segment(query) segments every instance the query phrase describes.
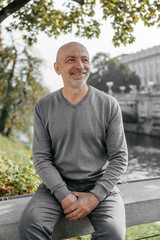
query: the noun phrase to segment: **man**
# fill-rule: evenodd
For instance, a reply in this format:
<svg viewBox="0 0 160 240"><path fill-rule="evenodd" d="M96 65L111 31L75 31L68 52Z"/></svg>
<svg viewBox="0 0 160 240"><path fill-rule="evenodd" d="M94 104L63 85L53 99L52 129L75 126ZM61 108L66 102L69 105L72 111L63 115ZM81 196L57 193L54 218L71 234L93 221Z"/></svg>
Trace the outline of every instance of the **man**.
<svg viewBox="0 0 160 240"><path fill-rule="evenodd" d="M120 108L116 100L112 97L86 84L88 78L90 73L90 62L88 52L84 46L76 42L70 42L59 49L54 67L57 74L62 76L64 88L52 93L38 101L35 107L34 130L33 152L35 167L43 182L26 208L22 216L19 226L20 240L51 240L51 235L55 224L64 216L71 220L76 220L88 216L95 230L92 235L92 239L97 240L124 240L125 234L125 216L123 203L116 185L127 166L127 150Z"/></svg>

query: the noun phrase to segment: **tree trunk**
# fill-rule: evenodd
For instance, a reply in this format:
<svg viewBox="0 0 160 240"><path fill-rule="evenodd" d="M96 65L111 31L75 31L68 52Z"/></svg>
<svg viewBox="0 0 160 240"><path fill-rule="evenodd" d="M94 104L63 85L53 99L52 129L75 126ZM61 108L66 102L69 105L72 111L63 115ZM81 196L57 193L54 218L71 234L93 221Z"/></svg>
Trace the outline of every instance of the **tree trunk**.
<svg viewBox="0 0 160 240"><path fill-rule="evenodd" d="M0 11L0 23L4 20L9 16L21 8L26 4L32 0L15 0L9 4Z"/></svg>
<svg viewBox="0 0 160 240"><path fill-rule="evenodd" d="M14 74L17 58L17 51L14 46L14 52L15 50L13 63L12 66L12 70L11 68L10 73L8 79L8 86L6 91L6 95L3 105L0 116L0 133L3 133L1 134L6 135L6 133L8 130L8 129L5 129L6 127L7 120L9 116L10 111L12 103L11 100L8 100L11 93L12 93L13 89L12 85L12 81ZM6 132L4 131L6 130Z"/></svg>
<svg viewBox="0 0 160 240"><path fill-rule="evenodd" d="M6 137L9 137L11 134L12 129L10 128L8 128L5 134Z"/></svg>
<svg viewBox="0 0 160 240"><path fill-rule="evenodd" d="M0 122L0 133L3 135L5 135L5 129L6 121L8 117L9 113L9 111L8 107L4 105L1 111Z"/></svg>
<svg viewBox="0 0 160 240"><path fill-rule="evenodd" d="M21 8L26 4L32 0L14 0L0 11L0 24L3 21L12 14ZM71 0L74 1L82 5L84 4L84 0Z"/></svg>

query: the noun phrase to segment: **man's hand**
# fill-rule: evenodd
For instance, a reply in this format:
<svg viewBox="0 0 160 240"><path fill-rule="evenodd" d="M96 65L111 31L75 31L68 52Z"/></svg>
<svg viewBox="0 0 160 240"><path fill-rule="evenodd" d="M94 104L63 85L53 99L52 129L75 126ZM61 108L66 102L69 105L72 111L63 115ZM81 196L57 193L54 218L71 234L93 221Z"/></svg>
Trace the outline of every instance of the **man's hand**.
<svg viewBox="0 0 160 240"><path fill-rule="evenodd" d="M91 193L76 192L72 192L72 194L79 198L78 199L78 200L74 202L71 206L64 210L65 215L66 213L66 218L70 219L71 220L77 220L86 216L92 211L94 210L99 203L99 200Z"/></svg>
<svg viewBox="0 0 160 240"><path fill-rule="evenodd" d="M70 194L61 201L61 205L63 209L64 210L68 208L76 201L77 201L77 197L73 194L72 193Z"/></svg>

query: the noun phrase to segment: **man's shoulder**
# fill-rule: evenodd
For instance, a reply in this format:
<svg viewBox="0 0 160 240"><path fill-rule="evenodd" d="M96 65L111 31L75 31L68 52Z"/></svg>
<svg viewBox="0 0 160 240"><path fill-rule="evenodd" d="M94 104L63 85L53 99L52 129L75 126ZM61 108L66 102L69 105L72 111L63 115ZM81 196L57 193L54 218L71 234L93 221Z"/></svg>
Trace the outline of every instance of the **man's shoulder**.
<svg viewBox="0 0 160 240"><path fill-rule="evenodd" d="M61 89L59 89L41 98L37 101L36 105L44 105L48 106L48 104L49 104L55 101L55 100L58 96L60 93Z"/></svg>
<svg viewBox="0 0 160 240"><path fill-rule="evenodd" d="M95 98L101 102L109 103L114 104L118 103L117 102L117 100L112 96L96 88L92 86L91 86L94 97Z"/></svg>

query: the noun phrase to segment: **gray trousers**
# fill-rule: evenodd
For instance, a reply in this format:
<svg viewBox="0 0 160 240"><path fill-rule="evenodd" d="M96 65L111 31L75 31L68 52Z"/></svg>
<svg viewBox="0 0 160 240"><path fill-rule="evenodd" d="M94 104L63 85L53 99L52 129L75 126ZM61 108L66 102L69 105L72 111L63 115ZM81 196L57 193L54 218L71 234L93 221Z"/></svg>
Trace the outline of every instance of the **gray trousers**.
<svg viewBox="0 0 160 240"><path fill-rule="evenodd" d="M20 240L51 240L52 233L55 225L63 216L64 218L63 210L60 203L57 200L43 184L41 184L37 191L26 207L21 217L19 224L19 232ZM125 240L125 214L124 205L121 197L118 191L113 191L110 195L105 198L88 216L89 219L94 228L95 231L92 235L92 240ZM86 181L82 180L78 181L73 181L71 180L66 182L69 190L71 191L84 192L88 192L94 187L95 183L94 181Z"/></svg>

